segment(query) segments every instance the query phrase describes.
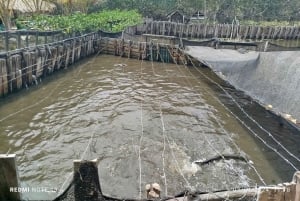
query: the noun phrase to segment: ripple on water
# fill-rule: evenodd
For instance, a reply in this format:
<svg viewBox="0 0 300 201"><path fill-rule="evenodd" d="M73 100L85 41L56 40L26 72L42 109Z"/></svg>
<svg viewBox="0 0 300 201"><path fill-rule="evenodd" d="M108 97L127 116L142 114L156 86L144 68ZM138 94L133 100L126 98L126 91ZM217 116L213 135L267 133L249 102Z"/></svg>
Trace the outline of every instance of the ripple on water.
<svg viewBox="0 0 300 201"><path fill-rule="evenodd" d="M117 69L111 66L115 57L101 56L72 76L66 75L62 81L61 89L55 92L41 104L14 117L14 124L10 125L10 121L4 122L2 131L6 134L9 144L18 155L18 162L22 183L31 186L43 186L60 187L72 169L72 160L81 158L88 159L99 158L99 172L103 193L117 197L137 198L139 194L139 152L141 157L142 189L149 182L159 182L164 190L165 174L169 193L171 195L181 191L190 185L196 188L204 189L208 186L223 189L229 187L246 186L253 182L247 176L249 169L245 164L230 162L223 162L218 165L213 164L203 167L196 166L193 161L208 157L216 154L216 150L220 152L235 152L230 141L216 121L224 122L228 119L220 119L216 107L221 107L203 95L206 84L190 76L189 71L183 68L179 71L177 66L159 63L153 67L151 63L145 62L141 70L140 62L123 59L119 63L127 63L127 68ZM45 86L48 90L54 88L56 83L52 82ZM25 98L29 103L32 95L28 94ZM9 103L8 107L14 107L14 103ZM222 179L226 183L220 183L218 177ZM56 195L43 195L48 197L52 198ZM235 124L236 128L240 130L240 125ZM233 169L239 170L232 174ZM35 197L40 195L26 195ZM86 147L90 141L90 147Z"/></svg>

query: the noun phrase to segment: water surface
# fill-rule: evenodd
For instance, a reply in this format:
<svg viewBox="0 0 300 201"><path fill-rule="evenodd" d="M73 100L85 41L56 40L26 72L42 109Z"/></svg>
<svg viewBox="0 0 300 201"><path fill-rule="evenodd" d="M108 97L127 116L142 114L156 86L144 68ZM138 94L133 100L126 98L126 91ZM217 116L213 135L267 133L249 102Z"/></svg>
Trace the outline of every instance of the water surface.
<svg viewBox="0 0 300 201"><path fill-rule="evenodd" d="M173 64L155 63L104 55L92 58L42 81L39 85L10 96L0 102L0 152L4 153L8 152L17 154L17 162L22 186L38 187L65 188L71 176L74 159L99 159L100 182L104 193L111 196L123 198L139 198L141 189L145 197L144 188L147 183L157 182L162 185L163 195L173 195L187 188L198 189L205 191L251 186L262 183L259 176L267 183L275 183L283 181L289 181L290 167L283 165L284 171L278 171L278 166L274 167L274 157L277 162L278 155L264 153L267 149L235 118L224 107L220 96L224 96L208 81L198 71L214 77L208 69L187 68ZM196 165L193 161L206 159L221 154L241 154L246 156L252 161L254 166L240 161L229 160L221 161L202 166ZM57 193L28 193L23 196L32 199L54 198ZM266 114L259 110L258 114ZM113 64L127 64L122 66ZM248 104L248 100L243 101Z"/></svg>

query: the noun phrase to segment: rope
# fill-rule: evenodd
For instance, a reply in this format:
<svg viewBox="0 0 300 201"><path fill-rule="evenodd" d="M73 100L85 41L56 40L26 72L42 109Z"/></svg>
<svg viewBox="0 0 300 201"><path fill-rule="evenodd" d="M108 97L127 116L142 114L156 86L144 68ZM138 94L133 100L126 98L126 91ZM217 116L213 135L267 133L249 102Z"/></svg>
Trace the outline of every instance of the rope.
<svg viewBox="0 0 300 201"><path fill-rule="evenodd" d="M163 153L164 155L165 149L165 139L167 139L168 144L172 154L173 159L175 162L177 171L178 171L186 183L187 187L190 189L192 188L191 185L188 180L184 175L182 170L179 165L178 161L171 146L170 141L167 134L165 132L165 124L163 118L163 112L162 114L160 99L159 101L160 117L161 119L163 131L164 146ZM152 58L151 63L152 67L153 75L157 76L161 76L157 74L156 74L154 70L154 67L153 60ZM166 190L165 192L167 197L167 185L166 176L165 179ZM163 173L165 177L164 164L164 156L163 158ZM161 91L160 89L157 90ZM153 54L152 57L153 59ZM152 52L151 53L152 55Z"/></svg>
<svg viewBox="0 0 300 201"><path fill-rule="evenodd" d="M274 148L266 143L263 139L248 126L227 107L219 100L217 101L229 112L241 123L256 137L262 142L270 149L276 153L286 162L292 167L296 170L298 170L293 163L292 163L287 159L280 153ZM236 105L246 116L262 129L262 126L261 126L251 117L250 116L240 105L222 86L214 81L210 78L204 74L195 67L195 65L192 66L201 74L201 75L214 84L220 88ZM264 129L264 131L268 133L269 135L273 135L272 134ZM192 62L189 56L188 57L191 62ZM284 150L286 151L287 149L285 148ZM282 144L281 147L284 147ZM291 152L286 152L289 153Z"/></svg>
<svg viewBox="0 0 300 201"><path fill-rule="evenodd" d="M221 124L219 119L214 116L213 115L214 121L215 119L217 123L220 128L222 129L223 133L225 133L230 141L231 141L239 153L241 154L242 152L238 146L231 137L230 135L224 128ZM261 182L265 185L267 184L264 181L262 177L258 172L251 162L247 160L248 165L254 170L256 174L259 178ZM208 90L204 88L205 92L207 93L216 100L220 103L220 101L212 94ZM186 68L193 78L197 81L198 81L198 80L194 74L193 75L189 68L185 65ZM191 86L192 88L194 87L192 86ZM193 62L192 64L194 65ZM176 64L177 66L177 63Z"/></svg>
<svg viewBox="0 0 300 201"><path fill-rule="evenodd" d="M215 148L211 143L210 140L208 140L205 134L204 134L202 129L199 124L196 125L200 128L202 135L209 146L211 150L212 150L218 154L218 155L224 159L226 158L216 149ZM178 70L179 68L179 70L183 76L181 77L185 77L186 83L192 88L195 93L196 94L201 98L200 96L195 90L193 86L183 73L177 63L176 61L175 63ZM220 124L218 119L214 117L214 118L218 123L219 124ZM235 170L233 169L235 168L231 168L231 171ZM161 56L162 61L164 62L163 58ZM226 184L232 182L228 182L227 180ZM185 64L186 69L188 69L186 65ZM199 122L197 121L196 121L197 123ZM189 72L191 73L190 70ZM192 76L193 78L193 73ZM183 63L185 63L184 61ZM207 91L206 89L205 91ZM248 161L247 162L248 164ZM227 186L228 188L228 185Z"/></svg>

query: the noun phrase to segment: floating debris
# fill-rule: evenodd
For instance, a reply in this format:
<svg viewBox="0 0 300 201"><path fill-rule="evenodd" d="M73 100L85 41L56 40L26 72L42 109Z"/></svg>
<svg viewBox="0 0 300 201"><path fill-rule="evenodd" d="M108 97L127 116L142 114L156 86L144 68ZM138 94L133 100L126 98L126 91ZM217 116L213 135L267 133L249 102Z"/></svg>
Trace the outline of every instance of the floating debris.
<svg viewBox="0 0 300 201"><path fill-rule="evenodd" d="M265 108L265 109L270 110L274 109L272 108L274 107L270 104L268 104Z"/></svg>
<svg viewBox="0 0 300 201"><path fill-rule="evenodd" d="M128 65L126 64L120 63L122 64L114 64L114 67L126 67Z"/></svg>
<svg viewBox="0 0 300 201"><path fill-rule="evenodd" d="M155 198L160 198L161 188L159 184L158 183L154 183L152 184L147 184L145 187L147 193L147 197L148 199Z"/></svg>
<svg viewBox="0 0 300 201"><path fill-rule="evenodd" d="M289 121L295 124L297 124L297 119L293 118L290 114L283 114L283 118L284 118Z"/></svg>

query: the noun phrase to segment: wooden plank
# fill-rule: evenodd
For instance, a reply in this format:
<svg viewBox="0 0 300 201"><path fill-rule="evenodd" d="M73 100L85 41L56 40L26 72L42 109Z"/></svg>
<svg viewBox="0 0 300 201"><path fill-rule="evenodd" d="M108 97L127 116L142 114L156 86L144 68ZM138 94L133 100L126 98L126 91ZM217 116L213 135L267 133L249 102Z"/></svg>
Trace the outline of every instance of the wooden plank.
<svg viewBox="0 0 300 201"><path fill-rule="evenodd" d="M295 27L295 29L291 39L295 40L296 39L297 39L299 32L299 27Z"/></svg>
<svg viewBox="0 0 300 201"><path fill-rule="evenodd" d="M269 30L267 35L267 39L271 39L272 34L274 30L274 27L269 27Z"/></svg>
<svg viewBox="0 0 300 201"><path fill-rule="evenodd" d="M171 23L167 23L166 26L168 31L167 32L168 34L166 35L170 36L171 32L172 24Z"/></svg>
<svg viewBox="0 0 300 201"><path fill-rule="evenodd" d="M102 194L99 178L98 171L97 163L98 163L97 159L89 161L75 160L73 162L74 172L73 176L74 188L74 193L75 201L79 201L86 200L92 201L105 200Z"/></svg>
<svg viewBox="0 0 300 201"><path fill-rule="evenodd" d="M293 178L293 182L296 184L295 191L295 200L293 201L299 201L300 199L300 171L299 171L295 173Z"/></svg>
<svg viewBox="0 0 300 201"><path fill-rule="evenodd" d="M250 26L242 26L241 30L242 29L241 35L241 39L242 39L246 40L247 38L249 27Z"/></svg>
<svg viewBox="0 0 300 201"><path fill-rule="evenodd" d="M290 31L288 37L288 39L292 39L295 31L296 29L296 27L290 27Z"/></svg>
<svg viewBox="0 0 300 201"><path fill-rule="evenodd" d="M185 33L185 37L187 37L187 39L190 35L191 25L189 24L187 25L186 26Z"/></svg>
<svg viewBox="0 0 300 201"><path fill-rule="evenodd" d="M206 23L203 30L203 38L206 38L207 34L208 25Z"/></svg>
<svg viewBox="0 0 300 201"><path fill-rule="evenodd" d="M278 39L282 39L283 37L284 29L286 28L282 27L279 27L280 30L278 35Z"/></svg>
<svg viewBox="0 0 300 201"><path fill-rule="evenodd" d="M16 155L14 154L7 154L9 155L4 154L0 154L0 200L20 200L21 198L18 188L19 186L19 179L18 172L16 164Z"/></svg>
<svg viewBox="0 0 300 201"><path fill-rule="evenodd" d="M284 197L285 189L284 187L280 187L274 186L276 187L260 187L259 189L257 201L284 201Z"/></svg>
<svg viewBox="0 0 300 201"><path fill-rule="evenodd" d="M14 55L13 60L14 60L14 64L16 67L15 71L16 75L16 89L18 89L18 90L22 88L22 77L21 62L21 55L17 54L18 55Z"/></svg>
<svg viewBox="0 0 300 201"><path fill-rule="evenodd" d="M284 201L295 201L295 195L296 187L295 183L291 182L293 183L285 183L283 184L285 188L284 195Z"/></svg>
<svg viewBox="0 0 300 201"><path fill-rule="evenodd" d="M231 27L228 23L226 26L226 38L229 38L231 34Z"/></svg>
<svg viewBox="0 0 300 201"><path fill-rule="evenodd" d="M31 51L30 54L31 66L30 70L31 68L30 76L31 74L31 79L30 77L31 82L28 84L31 85L33 83L37 84L36 75L37 67L36 63L37 65L37 59L36 61L37 56L37 52L35 51Z"/></svg>
<svg viewBox="0 0 300 201"><path fill-rule="evenodd" d="M260 25L257 29L257 31L255 37L256 40L261 39L261 36L262 28Z"/></svg>
<svg viewBox="0 0 300 201"><path fill-rule="evenodd" d="M62 65L61 66L62 62L64 51L64 47L61 45L60 44L57 48L57 69L59 69L63 66Z"/></svg>
<svg viewBox="0 0 300 201"><path fill-rule="evenodd" d="M201 38L202 24L198 24L197 29L197 38Z"/></svg>
<svg viewBox="0 0 300 201"><path fill-rule="evenodd" d="M12 56L8 58L7 60L8 80L8 85L10 94L12 92L13 92L16 87L16 81L15 76L16 78L15 71L15 66L13 61L13 57Z"/></svg>
<svg viewBox="0 0 300 201"><path fill-rule="evenodd" d="M292 39L295 31L296 29L296 27L291 27L291 30L288 36L288 39Z"/></svg>
<svg viewBox="0 0 300 201"><path fill-rule="evenodd" d="M232 200L236 200L244 198L253 198L257 196L258 190L257 188L252 188L254 189L245 189L229 191L222 192L206 193L207 194L194 195L190 193L186 193L188 194L184 197L178 197L171 199L166 200L168 201L188 201L192 199L192 200L197 201L217 201Z"/></svg>
<svg viewBox="0 0 300 201"><path fill-rule="evenodd" d="M69 68L68 67L70 61L71 49L70 44L64 44L64 48L66 52L65 55L66 53L65 60L65 68ZM99 46L100 48L100 45Z"/></svg>
<svg viewBox="0 0 300 201"><path fill-rule="evenodd" d="M37 78L41 77L41 76L43 73L43 61L44 59L42 55L43 54L45 55L45 50L38 50L40 51L37 53L36 62L37 60L36 67L36 76ZM43 51L43 53L41 52Z"/></svg>
<svg viewBox="0 0 300 201"><path fill-rule="evenodd" d="M9 51L9 33L6 31L4 35L5 39L4 37L5 44L4 47L5 45L5 50L6 52Z"/></svg>
<svg viewBox="0 0 300 201"><path fill-rule="evenodd" d="M8 83L7 66L6 59L0 59L0 96L3 96L7 94L8 92Z"/></svg>
<svg viewBox="0 0 300 201"><path fill-rule="evenodd" d="M213 35L214 37L218 37L219 35L219 27L218 26L220 25L216 24L214 27L213 33L214 31Z"/></svg>

